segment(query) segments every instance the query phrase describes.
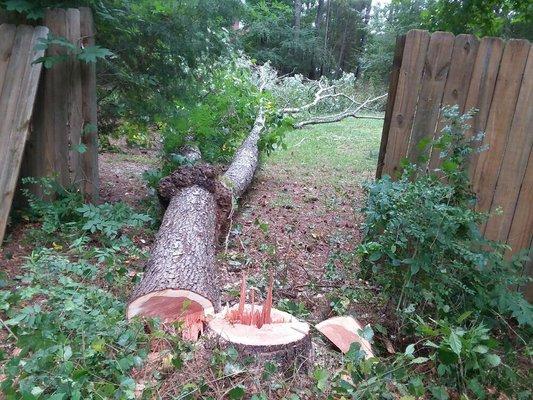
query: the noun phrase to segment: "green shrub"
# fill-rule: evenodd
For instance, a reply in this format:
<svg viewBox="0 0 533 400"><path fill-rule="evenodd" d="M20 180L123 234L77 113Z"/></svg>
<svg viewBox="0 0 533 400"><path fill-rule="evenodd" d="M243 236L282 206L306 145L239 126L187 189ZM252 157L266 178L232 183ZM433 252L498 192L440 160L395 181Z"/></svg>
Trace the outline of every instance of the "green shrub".
<svg viewBox="0 0 533 400"><path fill-rule="evenodd" d="M514 288L525 281L521 276L522 262L509 262L505 259L506 245L484 239L478 227L487 217L472 208L474 198L470 190L467 167L468 157L473 151L471 140L465 139L466 121L469 116L461 116L455 107L444 111L450 122L435 146L441 149L442 161L440 170L427 173L413 165L407 165L401 178L394 182L388 176L367 186L369 196L365 211L365 239L358 250L362 258L361 268L368 277L382 286L388 296L396 302L397 310L409 310L436 316L456 315L466 311L475 310L479 314L490 315L494 309L505 315L512 315L522 325L533 325L532 307Z"/></svg>
<svg viewBox="0 0 533 400"><path fill-rule="evenodd" d="M57 184L54 180L47 178L36 179L32 178L23 178L25 184L31 183L39 185L44 193L42 197L36 196L26 189L23 190L28 201L30 217L42 223L40 229L36 233L42 233L41 239L46 243L59 238L50 235L58 232L74 238L81 235L93 235L102 241L110 241L117 238L124 228L138 228L152 221L151 217L145 214L136 212L129 205L120 202L112 204L106 203L98 205L84 204L84 199L79 191L66 189Z"/></svg>
<svg viewBox="0 0 533 400"><path fill-rule="evenodd" d="M1 387L7 399L68 399L133 398L134 382L130 375L131 368L139 366L147 352L142 323L128 323L125 319L125 302L97 284L101 272L99 268L86 260L70 261L68 257L47 249L34 250L28 260L17 291L0 291L2 310L9 317L3 322L10 330L10 338L21 351L9 359L3 368L6 378ZM114 285L123 280L124 271L111 280Z"/></svg>

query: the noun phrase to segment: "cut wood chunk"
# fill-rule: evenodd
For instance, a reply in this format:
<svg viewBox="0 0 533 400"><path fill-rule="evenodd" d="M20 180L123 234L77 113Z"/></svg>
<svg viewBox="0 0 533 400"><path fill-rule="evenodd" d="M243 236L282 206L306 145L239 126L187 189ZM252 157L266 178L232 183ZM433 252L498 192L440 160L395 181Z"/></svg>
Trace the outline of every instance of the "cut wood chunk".
<svg viewBox="0 0 533 400"><path fill-rule="evenodd" d="M374 357L369 341L360 336L358 332L362 329L361 325L352 317L348 316L337 316L321 322L314 327L323 334L338 348L344 353L347 353L350 348L351 344L356 342L360 344L362 349L365 353L367 358Z"/></svg>
<svg viewBox="0 0 533 400"><path fill-rule="evenodd" d="M214 307L212 302L199 294L186 290L178 290L168 289L150 293L140 297L135 300L128 306L127 313L128 319L141 315L147 317L159 317L163 323L172 322L183 319L189 315L200 315L198 314L208 315L213 314Z"/></svg>
<svg viewBox="0 0 533 400"><path fill-rule="evenodd" d="M265 323L259 328L255 325L249 325L241 323L232 323L231 315L240 312L238 304L216 315L208 324L209 330L220 338L222 345L232 346L244 357L253 356L261 364L265 362L275 362L286 367L294 363L303 364L309 361L311 357L311 343L308 324L299 320L287 313L274 308L270 309L271 323ZM262 315L262 306L246 304L244 308L245 315Z"/></svg>

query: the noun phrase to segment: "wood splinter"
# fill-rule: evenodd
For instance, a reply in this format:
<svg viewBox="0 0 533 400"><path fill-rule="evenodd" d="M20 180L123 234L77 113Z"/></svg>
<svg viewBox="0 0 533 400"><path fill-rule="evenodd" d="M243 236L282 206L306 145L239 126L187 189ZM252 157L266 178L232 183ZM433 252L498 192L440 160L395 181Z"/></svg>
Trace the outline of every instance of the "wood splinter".
<svg viewBox="0 0 533 400"><path fill-rule="evenodd" d="M271 276L266 298L263 305L256 305L254 291L250 291L250 303L246 303L246 278L243 273L241 284L240 298L239 303L216 315L208 324L209 329L219 337L222 346L234 346L243 357L254 356L259 364L266 362L275 362L285 367L289 366L295 363L303 364L309 361L311 353L311 341L309 333L310 328L308 324L297 319L292 315L272 307L273 276Z"/></svg>

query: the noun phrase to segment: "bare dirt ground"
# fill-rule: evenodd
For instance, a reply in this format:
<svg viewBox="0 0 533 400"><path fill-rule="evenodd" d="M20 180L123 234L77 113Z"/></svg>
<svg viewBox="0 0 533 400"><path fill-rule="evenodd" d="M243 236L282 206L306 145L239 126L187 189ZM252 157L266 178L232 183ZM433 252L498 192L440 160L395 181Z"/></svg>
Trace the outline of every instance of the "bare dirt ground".
<svg viewBox="0 0 533 400"><path fill-rule="evenodd" d="M288 136L288 148L263 159L254 183L241 203L232 220L230 234L221 240L219 251L219 276L223 289L223 301L232 304L237 300L241 276L245 271L250 286L263 294L271 272L275 278L274 306L314 324L335 314L344 313L354 315L363 324L374 323L380 319L380 314L367 307L368 302L353 295L340 295L358 287L369 289L365 282L352 282L348 288L346 278L357 266L352 253L362 236L360 208L364 202L363 181L372 179L379 140L380 125L360 126L348 123L332 125L329 129L303 130ZM241 384L248 388L247 393L266 393L269 398L283 398L296 393L302 398L316 398L308 373L264 379L262 372L231 378L217 376L210 366L213 354L213 345L207 339L182 371L168 373L157 393L164 398L178 398L186 384L195 382L199 376L207 382L216 399L224 397L231 388ZM151 195L142 177L144 172L157 166L157 151L135 151L124 153L104 153L100 155L101 202L123 201L142 210ZM16 275L33 246L25 240L25 232L34 225L23 223L12 227L0 258L0 267L10 278ZM314 331L313 342L315 356L310 369L318 365L331 370L337 368L340 359L339 354L327 340ZM144 237L142 242L146 248L154 237ZM154 368L159 368L162 360L154 360Z"/></svg>

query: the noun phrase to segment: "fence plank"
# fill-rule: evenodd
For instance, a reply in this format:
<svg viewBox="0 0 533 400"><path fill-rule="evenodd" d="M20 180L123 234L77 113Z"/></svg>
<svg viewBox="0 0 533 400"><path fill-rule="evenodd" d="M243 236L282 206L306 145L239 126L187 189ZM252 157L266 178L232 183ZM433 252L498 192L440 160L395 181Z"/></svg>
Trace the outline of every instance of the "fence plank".
<svg viewBox="0 0 533 400"><path fill-rule="evenodd" d="M412 30L407 33L398 82L395 102L390 124L389 136L385 156L384 173L391 175L395 175L398 170L398 166L400 161L406 154L410 134L414 118L420 85L420 79L423 69L430 37L427 31L416 30Z"/></svg>
<svg viewBox="0 0 533 400"><path fill-rule="evenodd" d="M473 35L460 34L455 37L451 60L451 64L443 94L442 106L447 106L458 105L460 112L464 113L466 101L468 93L468 88L471 80L479 44L477 37ZM436 168L439 163L440 153L437 149L432 149L429 166L430 170ZM436 139L445 126L445 122L441 114L435 133Z"/></svg>
<svg viewBox="0 0 533 400"><path fill-rule="evenodd" d="M42 56L44 52L40 50L35 50L35 46L40 38L46 37L49 29L42 27L32 27L23 25L17 27L8 64L5 70L5 77L0 96L0 114L2 118L0 122L0 180L0 244L2 242L14 194L25 144L29 131L29 126L41 70L42 64L31 64L34 60Z"/></svg>
<svg viewBox="0 0 533 400"><path fill-rule="evenodd" d="M421 151L418 143L424 138L433 139L439 114L444 90L450 65L451 56L453 50L454 38L453 34L446 32L435 32L431 36L428 48L423 72L414 122L408 146L407 155L411 161L417 162L420 156L426 153L430 149L427 147Z"/></svg>
<svg viewBox="0 0 533 400"><path fill-rule="evenodd" d="M500 38L486 37L481 40L477 54L473 72L464 109L469 110L474 108L478 110L471 122L472 127L469 133L471 135L485 131L487 121L493 96L502 55L505 44ZM470 162L470 176L472 177L474 173L479 155L472 155Z"/></svg>
<svg viewBox="0 0 533 400"><path fill-rule="evenodd" d="M383 128L376 172L376 177L377 179L381 178L384 164L384 159L387 148L387 144L389 136L390 125L396 97L397 88L405 42L406 36L402 35L397 37L391 73L390 78L388 96Z"/></svg>
<svg viewBox="0 0 533 400"><path fill-rule="evenodd" d="M498 206L502 208L502 214L493 215L487 223L485 230L486 237L493 240L506 241L517 201L526 170L528 160L533 144L533 47L530 46L529 54L526 65L510 131L509 138L506 148L492 203L491 210L494 214Z"/></svg>
<svg viewBox="0 0 533 400"><path fill-rule="evenodd" d="M82 154L81 158L82 164L81 168L83 176L83 190L86 200L94 203L98 202L99 196L98 144L97 119L96 71L96 63L82 63L81 68L82 94L83 122L84 134L82 137L82 142L86 147L86 152ZM80 10L80 33L84 47L93 46L95 43L95 35L93 18L91 9L83 6ZM93 126L95 129L85 129L89 126Z"/></svg>
<svg viewBox="0 0 533 400"><path fill-rule="evenodd" d="M486 135L483 143L488 144L490 150L481 153L478 159L472 181L473 189L478 195L478 202L476 207L487 212L490 208L503 157L505 151L517 101L524 70L530 46L527 40L508 40L503 54L485 131Z"/></svg>
<svg viewBox="0 0 533 400"><path fill-rule="evenodd" d="M5 79L5 75L7 67L11 54L16 28L14 25L6 24L2 24L0 27L0 93L1 93L3 85Z"/></svg>
<svg viewBox="0 0 533 400"><path fill-rule="evenodd" d="M81 141L81 133L83 121L82 113L81 86L81 71L78 60L69 55L69 60L57 63L51 68L44 71L44 78L38 96L34 119L34 130L28 144L23 169L23 176L48 177L54 177L59 184L66 187L79 183L81 179L81 168L80 155L77 148ZM54 35L64 37L79 45L80 41L80 14L78 9L50 9L45 12L43 22ZM47 56L56 56L68 54L64 48L57 46L50 46L47 50ZM44 195L39 187L31 186L31 192L37 195Z"/></svg>
<svg viewBox="0 0 533 400"><path fill-rule="evenodd" d="M509 233L507 239L507 243L511 246L513 254L520 250L528 247L533 233L533 155L533 151L530 151L526 170L517 203L515 208Z"/></svg>
<svg viewBox="0 0 533 400"><path fill-rule="evenodd" d="M68 79L65 79L67 85L64 89L67 99L67 118L66 131L69 141L69 166L70 184L74 184L78 186L82 179L81 164L81 155L79 151L79 146L81 143L81 134L83 127L82 85L80 61L71 56L67 61L66 66ZM81 38L80 23L80 12L78 9L70 8L66 10L66 17L67 39L79 47Z"/></svg>

